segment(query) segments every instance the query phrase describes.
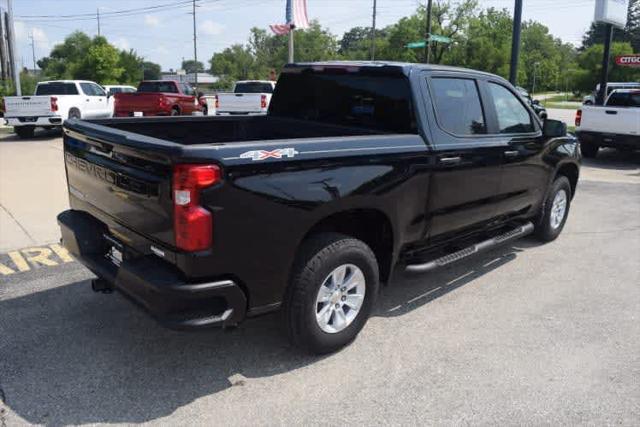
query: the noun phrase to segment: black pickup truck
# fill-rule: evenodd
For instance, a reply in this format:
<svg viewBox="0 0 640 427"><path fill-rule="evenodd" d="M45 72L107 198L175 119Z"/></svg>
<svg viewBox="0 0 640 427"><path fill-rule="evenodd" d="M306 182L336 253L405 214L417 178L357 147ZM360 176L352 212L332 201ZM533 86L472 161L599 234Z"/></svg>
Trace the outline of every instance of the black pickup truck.
<svg viewBox="0 0 640 427"><path fill-rule="evenodd" d="M381 283L388 283L395 265L420 274L532 232L543 241L555 240L564 226L579 177L580 148L562 122L540 120L509 83L495 75L458 68L401 63L331 62L287 65L282 72L266 116L230 117L123 118L90 121L70 120L64 124L64 152L71 209L58 215L64 245L99 278L91 283L95 291L119 290L168 327L187 329L235 325L247 317L282 309L284 326L293 343L314 353L332 352L354 339L369 317Z"/></svg>

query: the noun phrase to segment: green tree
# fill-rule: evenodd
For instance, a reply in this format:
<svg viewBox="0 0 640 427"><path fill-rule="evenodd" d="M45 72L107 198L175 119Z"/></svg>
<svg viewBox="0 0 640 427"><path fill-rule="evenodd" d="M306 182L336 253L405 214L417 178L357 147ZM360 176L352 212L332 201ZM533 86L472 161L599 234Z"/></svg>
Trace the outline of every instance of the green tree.
<svg viewBox="0 0 640 427"><path fill-rule="evenodd" d="M120 64L120 58L119 51L113 46L108 43L104 37L97 36L93 39L92 44L82 59L77 64L73 73L73 78L92 80L102 84L118 83L125 70Z"/></svg>
<svg viewBox="0 0 640 427"><path fill-rule="evenodd" d="M119 66L124 69L120 78L120 83L136 84L143 79L143 58L137 55L133 48L128 51L122 50L119 54Z"/></svg>
<svg viewBox="0 0 640 427"><path fill-rule="evenodd" d="M144 61L142 64L143 72L143 80L159 80L161 77L161 67L159 64L148 61Z"/></svg>
<svg viewBox="0 0 640 427"><path fill-rule="evenodd" d="M199 61L191 60L183 60L181 66L181 67L186 73L203 72L205 71L203 63Z"/></svg>
<svg viewBox="0 0 640 427"><path fill-rule="evenodd" d="M92 41L90 37L80 31L76 31L65 38L64 42L55 46L48 57L40 59L37 63L47 77L55 79L71 79L75 77L74 75L79 64L88 50L92 45Z"/></svg>

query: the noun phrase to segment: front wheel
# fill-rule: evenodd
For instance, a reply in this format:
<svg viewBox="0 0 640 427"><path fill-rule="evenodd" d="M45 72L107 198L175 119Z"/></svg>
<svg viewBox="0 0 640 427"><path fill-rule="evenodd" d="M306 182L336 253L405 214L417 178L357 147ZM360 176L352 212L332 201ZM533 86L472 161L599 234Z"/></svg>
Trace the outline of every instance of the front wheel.
<svg viewBox="0 0 640 427"><path fill-rule="evenodd" d="M303 246L293 271L292 279L285 298L283 310L284 325L292 344L312 353L323 354L338 350L353 341L368 320L378 292L378 266L375 256L369 247L362 241L338 233L323 233L311 238Z"/></svg>
<svg viewBox="0 0 640 427"><path fill-rule="evenodd" d="M568 216L572 195L571 186L568 179L564 176L559 176L553 183L550 191L545 202L535 230L536 237L543 242L547 242L555 240L560 234L566 222Z"/></svg>

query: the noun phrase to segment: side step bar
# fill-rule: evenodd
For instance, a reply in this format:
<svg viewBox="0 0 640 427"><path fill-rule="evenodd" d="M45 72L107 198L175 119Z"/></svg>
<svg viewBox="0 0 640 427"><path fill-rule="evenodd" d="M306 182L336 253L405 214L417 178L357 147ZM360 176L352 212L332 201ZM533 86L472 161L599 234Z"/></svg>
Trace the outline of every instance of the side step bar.
<svg viewBox="0 0 640 427"><path fill-rule="evenodd" d="M411 264L406 267L406 272L423 273L448 265L484 251L488 250L500 245L527 235L533 232L534 228L533 223L529 222L517 228L492 238L470 246L461 250L422 264Z"/></svg>

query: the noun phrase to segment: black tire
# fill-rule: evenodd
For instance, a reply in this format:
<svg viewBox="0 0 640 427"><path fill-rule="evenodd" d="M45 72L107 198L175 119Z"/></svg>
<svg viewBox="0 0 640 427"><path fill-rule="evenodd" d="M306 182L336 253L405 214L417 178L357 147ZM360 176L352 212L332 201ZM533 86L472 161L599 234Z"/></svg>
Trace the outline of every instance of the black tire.
<svg viewBox="0 0 640 427"><path fill-rule="evenodd" d="M74 108L73 108L69 111L68 118L69 119L81 119L81 113L78 109Z"/></svg>
<svg viewBox="0 0 640 427"><path fill-rule="evenodd" d="M34 136L35 130L35 126L18 126L14 127L14 129L15 133L22 139L26 139L31 138Z"/></svg>
<svg viewBox="0 0 640 427"><path fill-rule="evenodd" d="M208 107L206 106L204 106L202 112L204 116L208 116Z"/></svg>
<svg viewBox="0 0 640 427"><path fill-rule="evenodd" d="M585 142L581 142L580 145L581 150L582 154L585 158L594 158L598 155L599 148L597 145L590 143Z"/></svg>
<svg viewBox="0 0 640 427"><path fill-rule="evenodd" d="M178 116L180 115L180 111L178 107L172 107L170 115L173 116Z"/></svg>
<svg viewBox="0 0 640 427"><path fill-rule="evenodd" d="M547 242L553 241L559 236L563 229L569 214L572 196L571 186L568 179L564 176L559 176L553 183L545 201L543 208L535 229L535 235L540 241ZM556 197L561 191L565 191L566 202L566 206L564 210L564 215L559 223L554 226L552 215L554 212L554 201Z"/></svg>
<svg viewBox="0 0 640 427"><path fill-rule="evenodd" d="M353 341L368 320L378 292L379 284L378 264L375 255L365 243L357 239L337 233L322 233L311 238L303 244L292 271L291 280L284 299L283 312L284 326L290 341L293 345L314 354L324 354L338 350ZM361 270L365 279L364 299L357 314L346 328L338 332L329 333L322 330L316 318L317 309L316 298L327 277L337 268L345 264L354 265Z"/></svg>

